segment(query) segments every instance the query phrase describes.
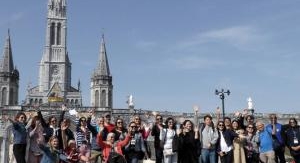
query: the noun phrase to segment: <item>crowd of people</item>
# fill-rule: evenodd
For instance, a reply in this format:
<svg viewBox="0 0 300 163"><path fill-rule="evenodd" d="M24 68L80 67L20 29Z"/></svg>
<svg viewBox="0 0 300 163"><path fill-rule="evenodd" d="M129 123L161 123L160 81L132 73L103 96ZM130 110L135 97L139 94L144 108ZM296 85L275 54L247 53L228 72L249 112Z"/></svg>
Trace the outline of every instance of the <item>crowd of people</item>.
<svg viewBox="0 0 300 163"><path fill-rule="evenodd" d="M177 121L174 117L164 117L159 114L155 115L155 124L149 128L144 125L140 116L134 115L128 124L120 117L114 117L107 113L97 118L92 110L85 116L76 115L76 128L74 131L70 129L70 119L65 118L66 107L62 106L60 116L58 120L55 116L50 116L46 122L41 111L37 107L35 115L27 115L22 112L17 113L13 120L10 116L5 116L5 119L11 121L13 128L13 153L17 163L96 163L100 162L107 163L137 163L149 159L151 155L155 155L155 162L160 163L267 163L286 163L285 156L285 150L288 149L295 163L300 163L300 128L295 118L290 118L288 124L282 124L278 123L276 114L270 114L270 124L265 124L259 120L255 120L255 117L245 111L242 113L237 112L234 118L224 117L220 118L220 110L217 108L217 116L214 120L211 115L205 115L203 121L193 120L185 120L181 123ZM154 152L151 152L147 139L150 135L154 137ZM112 117L115 122L113 124Z"/></svg>

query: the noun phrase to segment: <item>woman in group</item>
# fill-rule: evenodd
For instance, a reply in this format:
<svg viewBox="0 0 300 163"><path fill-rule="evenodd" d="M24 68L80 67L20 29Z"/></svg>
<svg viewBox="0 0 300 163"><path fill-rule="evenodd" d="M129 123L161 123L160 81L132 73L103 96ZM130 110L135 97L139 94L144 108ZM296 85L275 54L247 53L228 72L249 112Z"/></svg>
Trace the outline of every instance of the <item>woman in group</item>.
<svg viewBox="0 0 300 163"><path fill-rule="evenodd" d="M177 163L177 152L174 152L178 149L174 149L177 147L173 147L173 141L176 142L176 140L174 140L174 138L176 134L175 120L172 118L170 117L166 119L165 124L167 125L165 129L161 128L160 135L160 139L162 143L163 152L164 158L164 163Z"/></svg>
<svg viewBox="0 0 300 163"><path fill-rule="evenodd" d="M53 136L49 138L48 145L45 145L45 140L44 142L43 138L39 138L37 141L40 148L43 152L43 155L40 163L59 163L60 160L59 157L60 154L58 149L59 141L57 137L55 136Z"/></svg>
<svg viewBox="0 0 300 163"><path fill-rule="evenodd" d="M289 121L289 126L287 130L286 131L286 142L287 146L290 150L290 153L291 155L294 159L295 163L300 163L300 128L297 124L297 122L295 118L290 118Z"/></svg>
<svg viewBox="0 0 300 163"><path fill-rule="evenodd" d="M127 130L124 125L123 119L121 118L116 118L115 124L115 128L112 131L113 134L114 132L115 136L115 141L122 140L124 140L127 132Z"/></svg>
<svg viewBox="0 0 300 163"><path fill-rule="evenodd" d="M198 158L197 153L198 143L200 143L199 138L199 131L198 127L194 127L193 123L189 120L185 120L183 123L183 129L178 132L178 163L196 163L198 162Z"/></svg>
<svg viewBox="0 0 300 163"><path fill-rule="evenodd" d="M246 160L247 163L259 163L259 149L258 144L259 138L257 134L256 133L254 123L249 123L246 127L246 143L244 147L245 148Z"/></svg>
<svg viewBox="0 0 300 163"><path fill-rule="evenodd" d="M126 162L122 152L122 147L126 146L129 142L131 139L131 135L129 134L127 134L124 140L115 142L115 134L110 132L107 136L107 138L105 142L103 139L102 133L103 134L102 130L100 130L97 136L97 142L100 147L101 147L103 156L104 162L107 163L110 161L109 158L110 154L112 157L113 153L118 155L118 160L119 158L121 163L121 161L125 161ZM131 133L131 126L128 130L129 133Z"/></svg>
<svg viewBox="0 0 300 163"><path fill-rule="evenodd" d="M234 151L233 149L234 158L234 162L232 163L246 163L245 153L244 149L245 139L240 137L238 137L233 140L233 145ZM241 135L239 134L244 134L244 130L240 128L240 124L238 120L234 119L233 121L232 119L232 129L236 134Z"/></svg>
<svg viewBox="0 0 300 163"><path fill-rule="evenodd" d="M14 135L13 144L13 153L15 157L17 163L25 163L26 148L27 142L27 136L26 121L26 117L25 113L21 112L18 112L13 121L9 116L5 116L5 119L10 121L12 123L13 127L13 137Z"/></svg>
<svg viewBox="0 0 300 163"><path fill-rule="evenodd" d="M138 161L143 159L146 154L147 156L146 149L144 143L144 141L142 135L138 130L137 126L135 122L130 122L129 127L131 129L128 133L131 135L131 139L128 144L128 145L125 146L125 155L128 163L138 163Z"/></svg>
<svg viewBox="0 0 300 163"><path fill-rule="evenodd" d="M37 143L37 139L38 139L43 136L43 128L41 124L40 120L38 116L34 116L31 121L31 123L28 129L29 135L29 139L30 145L29 143L28 157L28 161L26 162L33 163L40 163L42 156L42 152Z"/></svg>

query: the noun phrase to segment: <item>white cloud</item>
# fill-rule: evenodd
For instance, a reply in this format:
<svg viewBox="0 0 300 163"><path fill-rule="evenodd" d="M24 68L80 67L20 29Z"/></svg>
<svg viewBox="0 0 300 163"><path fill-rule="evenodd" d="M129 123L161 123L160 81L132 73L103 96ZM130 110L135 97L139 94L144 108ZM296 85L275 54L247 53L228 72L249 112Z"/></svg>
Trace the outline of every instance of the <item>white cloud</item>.
<svg viewBox="0 0 300 163"><path fill-rule="evenodd" d="M174 59L170 59L169 61L174 64L177 66L175 67L186 69L208 69L212 68L226 65L226 63L224 61L216 60L213 61L209 59L197 57L195 56L187 56L189 57Z"/></svg>
<svg viewBox="0 0 300 163"><path fill-rule="evenodd" d="M261 32L257 28L249 26L235 26L231 27L208 31L197 34L193 37L184 41L179 43L179 46L183 48L191 47L200 45L206 43L212 43L227 44L235 47L236 48L246 50L252 50L256 49L257 50L258 48L263 47L263 42L267 39L266 35Z"/></svg>

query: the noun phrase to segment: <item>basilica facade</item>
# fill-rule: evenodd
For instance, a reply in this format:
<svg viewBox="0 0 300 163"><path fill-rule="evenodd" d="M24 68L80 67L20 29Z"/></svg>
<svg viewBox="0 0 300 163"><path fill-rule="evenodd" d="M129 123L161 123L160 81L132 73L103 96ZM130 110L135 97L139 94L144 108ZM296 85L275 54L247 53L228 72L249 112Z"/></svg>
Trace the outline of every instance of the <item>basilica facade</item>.
<svg viewBox="0 0 300 163"><path fill-rule="evenodd" d="M66 0L49 0L47 8L45 44L43 50L42 57L39 64L38 85L27 89L26 99L24 101L23 106L49 106L49 103L54 102L60 102L65 104L70 107L82 107L82 97L79 80L76 87L72 86L71 80L72 78L72 65L71 61L72 55L68 53L67 44L67 4ZM113 104L113 91L112 78L109 67L105 44L104 35L102 35L100 46L100 51L98 65L94 72L91 72L91 100L90 107L108 108L112 108ZM0 106L13 106L18 105L19 87L19 78L22 74L19 75L19 71L14 67L12 49L10 35L8 31L3 53L3 58L0 64Z"/></svg>

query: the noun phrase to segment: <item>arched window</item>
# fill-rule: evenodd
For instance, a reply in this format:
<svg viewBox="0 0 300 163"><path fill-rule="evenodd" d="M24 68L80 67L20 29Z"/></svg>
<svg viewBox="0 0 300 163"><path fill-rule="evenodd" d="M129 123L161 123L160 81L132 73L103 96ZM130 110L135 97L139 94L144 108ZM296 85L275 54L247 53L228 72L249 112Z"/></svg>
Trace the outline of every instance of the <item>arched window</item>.
<svg viewBox="0 0 300 163"><path fill-rule="evenodd" d="M29 102L30 105L33 105L33 99L30 99Z"/></svg>
<svg viewBox="0 0 300 163"><path fill-rule="evenodd" d="M75 105L78 106L79 102L78 104L78 99L75 100Z"/></svg>
<svg viewBox="0 0 300 163"><path fill-rule="evenodd" d="M71 106L74 106L74 101L75 100L71 99Z"/></svg>
<svg viewBox="0 0 300 163"><path fill-rule="evenodd" d="M55 23L51 23L50 30L50 45L54 45L55 43Z"/></svg>
<svg viewBox="0 0 300 163"><path fill-rule="evenodd" d="M95 106L98 107L100 106L99 103L100 105L99 100L99 91L97 89L95 92Z"/></svg>
<svg viewBox="0 0 300 163"><path fill-rule="evenodd" d="M14 105L13 100L14 102L14 100L13 96L14 98L13 88L10 88L9 93L9 105Z"/></svg>
<svg viewBox="0 0 300 163"><path fill-rule="evenodd" d="M41 99L39 99L39 104L40 106L43 102L43 100Z"/></svg>
<svg viewBox="0 0 300 163"><path fill-rule="evenodd" d="M61 45L61 23L58 23L57 26L57 30L56 41L57 45Z"/></svg>
<svg viewBox="0 0 300 163"><path fill-rule="evenodd" d="M2 97L1 102L1 106L3 106L7 104L6 102L7 100L7 89L5 86L2 90L2 95L1 93Z"/></svg>
<svg viewBox="0 0 300 163"><path fill-rule="evenodd" d="M101 97L100 102L100 107L106 107L106 90L102 90L101 92L101 96L99 97Z"/></svg>
<svg viewBox="0 0 300 163"><path fill-rule="evenodd" d="M35 99L35 100L34 104L38 104L38 99Z"/></svg>

